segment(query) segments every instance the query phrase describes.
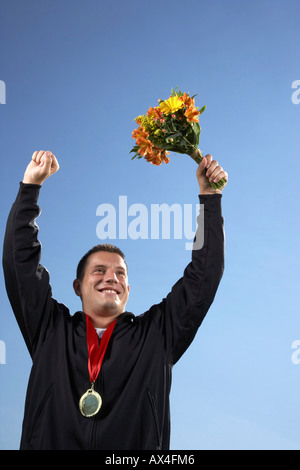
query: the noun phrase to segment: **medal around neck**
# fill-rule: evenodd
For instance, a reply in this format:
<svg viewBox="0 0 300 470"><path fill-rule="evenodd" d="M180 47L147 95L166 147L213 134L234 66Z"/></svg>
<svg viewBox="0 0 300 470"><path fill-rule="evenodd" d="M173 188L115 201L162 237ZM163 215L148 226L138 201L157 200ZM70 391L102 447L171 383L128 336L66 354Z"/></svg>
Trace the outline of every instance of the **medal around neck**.
<svg viewBox="0 0 300 470"><path fill-rule="evenodd" d="M99 411L102 405L102 401L101 397L94 389L94 383L92 383L92 387L84 393L80 399L79 404L79 408L82 415L86 417L91 417L97 414Z"/></svg>
<svg viewBox="0 0 300 470"><path fill-rule="evenodd" d="M79 408L82 415L86 417L92 417L98 413L102 405L102 397L94 389L94 384L99 374L106 350L117 320L116 319L111 323L103 334L101 341L99 346L98 336L94 327L88 316L86 315L87 340L88 356L88 367L91 385L91 388L84 393L80 399L79 404Z"/></svg>

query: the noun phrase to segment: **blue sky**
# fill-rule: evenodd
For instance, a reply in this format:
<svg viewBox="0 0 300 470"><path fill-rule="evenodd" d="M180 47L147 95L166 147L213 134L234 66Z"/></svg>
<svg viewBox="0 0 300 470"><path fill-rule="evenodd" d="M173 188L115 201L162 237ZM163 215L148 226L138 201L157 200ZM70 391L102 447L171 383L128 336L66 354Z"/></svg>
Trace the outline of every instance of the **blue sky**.
<svg viewBox="0 0 300 470"><path fill-rule="evenodd" d="M188 156L172 155L169 165L155 167L143 160L130 160L129 152L134 142L131 136L135 117L157 103L158 98L167 99L173 86L196 95L196 105L208 105L201 121L200 149L213 155L228 172L230 180L222 200L226 234L226 268L216 298L192 345L174 368L171 397L171 449L300 449L299 417L300 364L292 362L292 343L300 338L299 301L299 215L298 202L300 105L292 102L292 83L300 78L298 53L300 4L295 0L254 0L250 2L233 0L149 1L12 0L0 3L0 79L6 84L6 103L0 106L1 137L0 234L3 240L6 219L26 167L34 150L50 150L58 157L60 172L44 183L40 198L42 213L38 220L43 251L42 262L50 272L54 298L68 305L72 313L81 308L72 288L77 261L90 247L100 242L96 233L98 205L108 203L118 208L119 196L127 196L128 206L138 202L150 210L151 204L197 204L198 187L195 175L196 165ZM190 258L184 239L178 240L171 236L169 240L137 239L111 240L126 253L131 290L128 309L138 315L162 299L181 275ZM26 389L31 362L7 299L1 272L0 279L0 339L5 345L5 364L0 364L0 449L18 449Z"/></svg>

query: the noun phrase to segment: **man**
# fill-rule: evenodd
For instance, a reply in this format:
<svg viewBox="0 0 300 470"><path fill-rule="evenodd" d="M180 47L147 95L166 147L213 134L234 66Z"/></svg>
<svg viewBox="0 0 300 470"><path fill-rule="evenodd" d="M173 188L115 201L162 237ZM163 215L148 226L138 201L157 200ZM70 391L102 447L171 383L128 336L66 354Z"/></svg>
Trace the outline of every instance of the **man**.
<svg viewBox="0 0 300 470"><path fill-rule="evenodd" d="M40 189L43 181L60 169L57 160L51 152L35 151L26 171L8 219L3 252L3 262L7 292L18 323L33 361L27 393L20 449L71 450L103 449L107 450L168 449L170 434L169 411L169 397L172 367L189 346L213 300L223 272L224 254L223 220L221 213L221 190L213 190L208 181L218 182L221 178L229 179L227 174L209 154L201 162L196 173L200 189L200 201L204 206L204 244L202 248L193 250L191 263L187 266L182 277L163 300L143 314L136 316L125 310L129 292L126 263L123 253L117 248L110 245L99 245L88 252L79 263L73 289L82 301L82 311L71 316L67 307L52 298L48 271L40 264L41 246L37 238L38 230L35 220L39 214L37 202ZM96 331L100 334L100 347Z"/></svg>

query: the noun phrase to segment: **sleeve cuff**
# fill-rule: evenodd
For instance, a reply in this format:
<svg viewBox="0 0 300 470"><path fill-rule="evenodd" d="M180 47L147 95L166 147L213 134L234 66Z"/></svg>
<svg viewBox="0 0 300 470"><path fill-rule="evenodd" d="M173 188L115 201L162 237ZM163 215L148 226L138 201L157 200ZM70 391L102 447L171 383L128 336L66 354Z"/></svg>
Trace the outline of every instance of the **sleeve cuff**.
<svg viewBox="0 0 300 470"><path fill-rule="evenodd" d="M221 204L222 194L212 194L210 195L199 195L199 199L200 203L204 205L204 213L212 217L222 217L222 208Z"/></svg>
<svg viewBox="0 0 300 470"><path fill-rule="evenodd" d="M22 182L20 182L19 189L16 199L16 203L27 201L25 202L37 203L41 186L42 185L32 184L26 184Z"/></svg>

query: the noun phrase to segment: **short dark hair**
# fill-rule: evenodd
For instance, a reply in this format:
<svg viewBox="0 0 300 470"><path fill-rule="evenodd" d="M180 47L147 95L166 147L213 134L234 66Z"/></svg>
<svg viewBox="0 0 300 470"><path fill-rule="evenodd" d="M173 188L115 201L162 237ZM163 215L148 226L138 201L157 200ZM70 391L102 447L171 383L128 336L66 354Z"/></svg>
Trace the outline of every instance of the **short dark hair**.
<svg viewBox="0 0 300 470"><path fill-rule="evenodd" d="M127 264L126 262L124 253L117 247L111 244L99 244L90 249L81 259L78 264L76 274L76 278L80 280L84 280L83 279L85 272L87 261L90 255L91 255L98 252L106 252L118 254L124 261L127 269Z"/></svg>

